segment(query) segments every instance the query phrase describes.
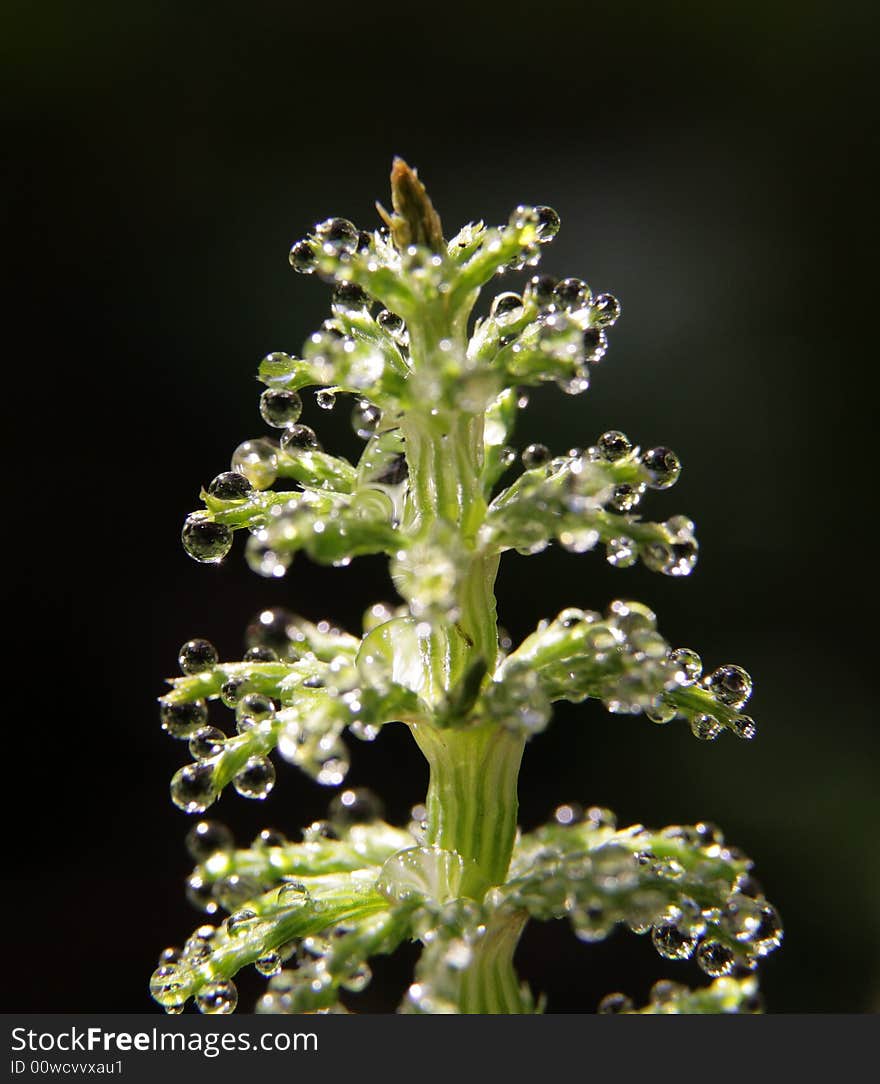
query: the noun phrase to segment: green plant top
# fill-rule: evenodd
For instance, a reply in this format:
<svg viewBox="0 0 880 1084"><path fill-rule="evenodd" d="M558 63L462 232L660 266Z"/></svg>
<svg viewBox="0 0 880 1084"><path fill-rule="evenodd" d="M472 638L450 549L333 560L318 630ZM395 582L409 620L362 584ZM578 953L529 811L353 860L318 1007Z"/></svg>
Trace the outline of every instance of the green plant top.
<svg viewBox="0 0 880 1084"><path fill-rule="evenodd" d="M574 278L530 277L522 291L497 294L485 319L471 320L481 289L503 272L532 268L560 227L551 208L518 206L504 227L469 224L448 241L418 175L398 158L392 170L392 214L380 209L386 227L365 233L341 217L325 220L289 251L293 269L333 284L332 314L296 355L272 352L260 365L262 417L279 437L258 436L239 445L183 527L183 547L197 562L221 562L242 530L248 564L261 576L282 577L300 551L319 563L344 565L362 554L386 554L400 603L370 606L360 636L280 610L263 611L253 622L243 660L222 663L209 641L192 639L180 651L181 675L160 704L164 729L187 743L193 760L172 779L171 798L185 813L202 814L229 784L244 798L264 799L275 785L274 753L330 787L344 784L349 762L344 735L370 742L391 721L407 725L431 768L427 799L403 829L384 823L380 802L366 791L345 788L296 843L269 829L243 850L222 825L200 820L187 837L196 865L188 894L216 922L200 926L181 949L166 949L151 980L152 995L168 1012L180 1012L190 997L203 1013L230 1013L238 1000L232 976L249 963L270 979L260 1012L346 1011L340 998L370 982L369 958L415 938L424 946L402 1013L524 1013L541 1010L515 975L512 957L526 920L568 917L582 941L602 940L618 923L650 935L659 953L670 960L694 957L713 982L700 991L661 981L643 1012L754 1012L759 1006L754 968L781 941L781 923L749 873L752 864L711 825L618 828L608 810L561 804L548 826L524 834L517 828L517 779L526 742L549 723L554 701L598 698L612 713L643 715L656 724L684 718L699 739L754 736L755 724L742 710L751 692L751 678L735 664L704 672L698 654L666 643L646 605L616 600L604 614L572 607L545 621L516 648L499 631L493 585L502 553L538 554L554 541L576 554L600 549L617 568L641 562L665 576L689 575L698 557L693 523L682 515L651 523L637 513L644 491L672 487L681 472L677 456L665 446L643 451L617 430L557 457L539 443L524 449L518 476L502 485L517 458L509 442L529 387L551 381L571 396L585 392L621 310L617 300ZM349 396L354 430L366 443L357 463L324 451L312 429L301 423L301 391L309 386L324 409ZM232 734L209 723L208 701L219 700L235 714ZM613 993L601 1011L636 1012L628 997Z"/></svg>

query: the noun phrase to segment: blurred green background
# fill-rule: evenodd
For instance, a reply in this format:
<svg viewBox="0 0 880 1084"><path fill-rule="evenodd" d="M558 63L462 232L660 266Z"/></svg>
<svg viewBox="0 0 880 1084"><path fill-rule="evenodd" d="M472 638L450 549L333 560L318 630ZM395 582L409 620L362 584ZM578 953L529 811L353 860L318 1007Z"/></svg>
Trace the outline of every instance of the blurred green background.
<svg viewBox="0 0 880 1084"><path fill-rule="evenodd" d="M180 939L199 921L183 899L185 817L170 806L166 784L182 753L159 732L154 701L184 639L201 634L235 657L249 616L273 602L355 627L366 604L392 593L381 561L332 571L297 563L282 584L257 580L236 553L220 570L196 567L178 546L179 523L240 440L261 433L255 365L268 350L295 350L326 314L326 288L289 272L286 248L314 222L335 213L372 227L394 153L417 165L449 232L474 217L500 223L517 202L548 202L562 215L563 232L544 257L547 272L578 275L621 298L624 313L587 397L537 393L516 437L563 451L615 426L644 446L667 442L685 461L680 485L649 500L648 515L691 514L702 541L701 563L682 583L560 552L506 560L499 583L501 620L517 638L567 604L600 608L616 597L639 598L657 610L666 638L698 649L709 666L733 660L753 673L758 739L699 744L682 724L661 728L585 706L567 710L528 749L521 785L522 824L535 826L563 799L611 805L625 823L716 822L757 861L757 874L787 924L784 948L766 963L764 989L771 1012L880 1009L878 746L871 600L876 544L865 520L876 448L868 380L875 352L874 150L876 5L799 3L529 4L406 5L107 1L84 5L6 3L1 39L7 190L6 476L13 482L6 510L7 755L4 791L8 889L16 936L6 948L6 1010L150 1010L146 983L159 948ZM697 980L697 969L658 960L647 941L623 934L589 948L561 925L530 929L519 952L522 971L555 1012L588 1012L612 988L642 999L657 976ZM378 789L395 820L424 795L426 773L404 728L388 728L373 746L358 746L350 781ZM215 809L245 840L267 823L289 832L321 814L330 795L284 765L265 805L224 798ZM410 955L383 966L362 1008L391 1010L406 982ZM356 449L344 409L328 416L308 402L305 417L332 450ZM245 979L241 1003L252 1004L259 983Z"/></svg>

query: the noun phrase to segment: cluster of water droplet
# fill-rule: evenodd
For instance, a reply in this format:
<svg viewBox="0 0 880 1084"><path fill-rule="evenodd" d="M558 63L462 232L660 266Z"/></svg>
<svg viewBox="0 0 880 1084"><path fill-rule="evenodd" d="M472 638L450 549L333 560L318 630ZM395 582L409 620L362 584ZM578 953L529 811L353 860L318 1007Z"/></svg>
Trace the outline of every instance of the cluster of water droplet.
<svg viewBox="0 0 880 1084"><path fill-rule="evenodd" d="M615 600L605 613L569 607L551 621L543 621L535 632L502 661L482 702L488 715L502 722L514 714L505 707L515 701L536 720L549 716L549 702L560 698L575 702L591 697L600 699L609 711L619 714L644 714L655 723L668 723L678 716L688 721L695 736L707 741L716 738L727 728L740 738L751 739L757 731L753 719L741 713L753 690L748 672L733 664L724 664L702 677L702 661L690 648L672 648L657 630L655 613L638 602ZM526 731L542 727L521 725Z"/></svg>
<svg viewBox="0 0 880 1084"><path fill-rule="evenodd" d="M531 444L522 452L523 474L492 500L482 534L484 544L528 554L540 553L554 539L571 552L582 553L604 542L608 562L618 567L628 567L641 558L650 569L672 576L687 576L696 564L698 548L691 522L681 515L662 523L644 523L634 515L647 489L669 489L677 480L681 470L678 458L669 448L658 447L642 452L620 431L603 433L592 447L571 449L566 455L554 457L544 444ZM503 449L497 458L505 460Z"/></svg>
<svg viewBox="0 0 880 1084"><path fill-rule="evenodd" d="M612 993L603 998L598 1007L599 1014L725 1014L729 1013L744 1014L759 1013L763 1011L763 1003L758 990L757 978L752 974L745 974L739 977L727 976L717 978L706 987L694 990L671 980L660 980L651 987L648 1005L637 1010L632 999L623 993Z"/></svg>
<svg viewBox="0 0 880 1084"><path fill-rule="evenodd" d="M176 772L171 785L172 801L187 813L205 812L229 782L243 798L266 798L275 784L275 769L268 756L273 749L324 785L340 785L348 772L349 755L341 734L347 729L361 740L373 740L384 723L424 710L413 691L383 678L378 687L363 684L366 671L356 665L362 641L322 621L316 625L284 609L262 610L247 631L248 648L241 662L221 663L213 646L205 640L188 641L180 650L181 678L173 679L174 690L161 701L160 716L163 728L174 738L187 741L193 762ZM209 700L219 701L234 713L234 733L228 734L210 721Z"/></svg>
<svg viewBox="0 0 880 1084"><path fill-rule="evenodd" d="M619 923L640 934L649 933L658 953L671 961L694 958L703 971L712 978L754 970L759 960L780 945L783 930L779 916L750 874L752 862L737 849L726 845L720 831L714 825L671 826L655 833L638 824L618 831L610 811L569 803L558 808L553 823L522 838L515 850L509 882L502 890L510 903L541 919L569 917L579 939L591 942L605 939Z"/></svg>
<svg viewBox="0 0 880 1084"><path fill-rule="evenodd" d="M302 843L292 843L276 830L265 829L247 849L236 849L230 831L216 822L200 821L187 836L187 848L198 863L188 881L187 893L192 903L214 917L223 909L229 916L222 922L200 926L182 948L164 949L150 984L152 995L170 1012L179 1012L191 996L200 1012L227 1013L235 1008L235 988L230 976L250 963L271 982L257 1009L261 1012L298 1012L329 1008L337 1002L339 991L359 992L370 982L369 955L393 949L410 931L410 906L389 906L390 898L375 889L385 862L414 842L410 835L383 822L380 800L364 789L342 790L331 804L327 820L316 822L304 831Z"/></svg>

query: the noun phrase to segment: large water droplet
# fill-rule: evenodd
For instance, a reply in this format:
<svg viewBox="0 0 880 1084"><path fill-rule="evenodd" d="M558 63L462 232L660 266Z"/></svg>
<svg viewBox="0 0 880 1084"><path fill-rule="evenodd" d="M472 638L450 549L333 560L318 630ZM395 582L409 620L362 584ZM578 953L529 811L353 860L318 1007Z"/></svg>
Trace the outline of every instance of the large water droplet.
<svg viewBox="0 0 880 1084"><path fill-rule="evenodd" d="M177 807L188 813L196 813L205 811L217 797L213 776L213 762L198 762L184 766L173 776L170 789L172 800Z"/></svg>
<svg viewBox="0 0 880 1084"><path fill-rule="evenodd" d="M312 274L317 266L318 258L314 246L310 240L302 239L293 244L289 252L289 262L293 269L302 274Z"/></svg>
<svg viewBox="0 0 880 1084"><path fill-rule="evenodd" d="M350 282L341 282L335 288L332 295L331 306L334 312L350 316L367 315L372 304L372 300L366 292L357 284Z"/></svg>
<svg viewBox="0 0 880 1084"><path fill-rule="evenodd" d="M605 328L613 326L620 316L621 308L620 302L612 294L605 293L595 296L591 306L591 322L595 327Z"/></svg>
<svg viewBox="0 0 880 1084"><path fill-rule="evenodd" d="M186 837L186 847L193 859L198 862L203 862L219 851L230 851L234 849L234 838L230 830L223 824L212 821L205 820L199 822L191 828Z"/></svg>
<svg viewBox="0 0 880 1084"><path fill-rule="evenodd" d="M204 639L192 639L183 644L179 651L178 660L182 673L192 675L211 670L217 665L219 658L216 648L208 641Z"/></svg>
<svg viewBox="0 0 880 1084"><path fill-rule="evenodd" d="M351 421L352 427L357 436L366 440L374 435L380 423L382 415L381 410L376 405L365 399L360 399L355 405L352 411Z"/></svg>
<svg viewBox="0 0 880 1084"><path fill-rule="evenodd" d="M662 490L671 487L679 478L681 471L681 465L677 455L669 448L658 446L643 453L641 457L642 464L649 474L650 478L647 484L653 489Z"/></svg>
<svg viewBox="0 0 880 1084"><path fill-rule="evenodd" d="M609 462L617 462L623 460L632 452L633 446L629 438L622 431L612 430L604 433L597 439L596 446L601 458Z"/></svg>
<svg viewBox="0 0 880 1084"><path fill-rule="evenodd" d="M230 1014L235 1010L238 999L237 989L231 980L226 979L210 983L196 996L196 1004L199 1011L207 1015L223 1015Z"/></svg>
<svg viewBox="0 0 880 1084"><path fill-rule="evenodd" d="M715 740L721 734L723 727L714 716L707 713L703 713L695 716L690 723L692 732L694 736L701 740L710 741Z"/></svg>
<svg viewBox="0 0 880 1084"><path fill-rule="evenodd" d="M181 740L190 738L195 732L205 725L208 717L208 708L204 699L183 703L163 703L160 707L160 718L163 729L173 737Z"/></svg>
<svg viewBox="0 0 880 1084"><path fill-rule="evenodd" d="M553 240L560 230L561 220L557 212L552 207L542 205L534 208L537 221L537 239L540 244L545 244Z"/></svg>
<svg viewBox="0 0 880 1084"><path fill-rule="evenodd" d="M702 672L702 660L697 653L687 648L678 648L670 651L668 658L674 669L674 679L679 686L692 686L699 678Z"/></svg>
<svg viewBox="0 0 880 1084"><path fill-rule="evenodd" d="M352 222L345 218L329 218L315 227L315 234L323 250L327 255L338 256L354 253L357 249L359 242L359 232Z"/></svg>
<svg viewBox="0 0 880 1084"><path fill-rule="evenodd" d="M302 412L302 399L297 391L270 388L263 392L260 399L260 412L263 419L270 426L283 429L297 422Z"/></svg>
<svg viewBox="0 0 880 1084"><path fill-rule="evenodd" d="M297 424L286 429L281 437L281 447L287 454L295 454L302 451L313 451L320 450L320 444L313 429L303 424Z"/></svg>
<svg viewBox="0 0 880 1084"><path fill-rule="evenodd" d="M226 501L247 499L253 492L253 487L244 475L235 471L228 471L220 474L214 478L207 488L208 494L222 501Z"/></svg>
<svg viewBox="0 0 880 1084"><path fill-rule="evenodd" d="M245 798L261 800L265 799L274 787L276 775L274 766L268 758L263 756L254 756L249 759L245 765L233 778L233 785L238 793Z"/></svg>
<svg viewBox="0 0 880 1084"><path fill-rule="evenodd" d="M258 490L267 489L276 481L278 468L276 446L265 437L245 441L236 448L231 459L232 470L241 474Z"/></svg>
<svg viewBox="0 0 880 1084"><path fill-rule="evenodd" d="M708 940L701 943L697 951L697 962L702 970L711 977L719 977L727 974L732 970L735 960L735 954L729 947L718 941Z"/></svg>
<svg viewBox="0 0 880 1084"><path fill-rule="evenodd" d="M652 929L652 941L659 954L665 958L674 960L687 959L692 956L698 940L688 932L684 930L673 920L665 920L655 924Z"/></svg>
<svg viewBox="0 0 880 1084"><path fill-rule="evenodd" d="M522 462L525 469L532 469L546 464L551 459L551 454L548 448L544 444L535 443L527 446L523 451L521 457Z"/></svg>
<svg viewBox="0 0 880 1084"><path fill-rule="evenodd" d="M743 707L750 697L752 692L752 682L749 674L741 667L732 664L728 664L719 667L706 676L702 682L703 687L710 691L717 701L725 705L738 709Z"/></svg>
<svg viewBox="0 0 880 1084"><path fill-rule="evenodd" d="M194 513L188 517L184 524L181 537L184 548L188 555L198 562L217 564L227 555L232 546L233 532L228 526L206 519L203 513Z"/></svg>

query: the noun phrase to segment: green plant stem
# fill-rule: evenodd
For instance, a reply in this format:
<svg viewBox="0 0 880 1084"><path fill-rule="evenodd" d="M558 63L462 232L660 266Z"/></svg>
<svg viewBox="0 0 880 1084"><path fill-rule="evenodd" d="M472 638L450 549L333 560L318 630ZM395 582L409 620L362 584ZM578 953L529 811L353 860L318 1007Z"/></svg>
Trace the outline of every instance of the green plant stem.
<svg viewBox="0 0 880 1084"><path fill-rule="evenodd" d="M525 915L516 911L489 925L484 936L473 945L473 957L470 965L462 974L459 996L460 1011L464 1014L522 1014L529 1011L523 1000L521 988L513 963L513 956L526 920Z"/></svg>
<svg viewBox="0 0 880 1084"><path fill-rule="evenodd" d="M429 724L414 724L411 728L416 741L429 762L430 776L427 800L427 843L458 852L476 863L486 887L504 882L510 861L516 832L518 807L517 782L525 741L524 737L492 723L470 728L441 730Z"/></svg>

